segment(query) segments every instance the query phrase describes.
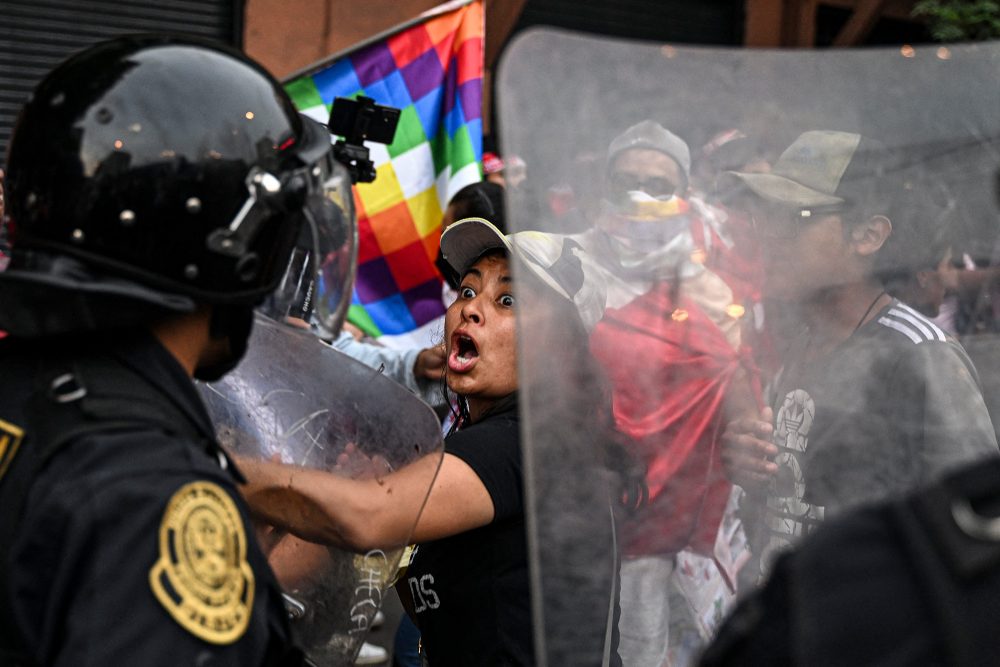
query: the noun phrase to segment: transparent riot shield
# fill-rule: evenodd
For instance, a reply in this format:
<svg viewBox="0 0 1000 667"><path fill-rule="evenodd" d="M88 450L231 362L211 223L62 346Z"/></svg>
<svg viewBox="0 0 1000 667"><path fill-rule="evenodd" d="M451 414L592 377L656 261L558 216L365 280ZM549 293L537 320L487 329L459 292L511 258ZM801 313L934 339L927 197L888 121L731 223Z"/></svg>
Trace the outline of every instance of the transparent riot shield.
<svg viewBox="0 0 1000 667"><path fill-rule="evenodd" d="M532 572L534 629L539 665L605 664L606 637L617 637L624 665L691 665L736 601L764 581L774 560L825 523L862 505L896 498L962 464L998 453L989 411L1000 405L997 341L1000 299L990 283L999 263L997 192L1000 163L1000 45L994 43L816 51L692 48L536 30L521 34L505 51L498 74L499 131L503 154L523 159L529 178L508 192L510 228L568 235L576 244L584 281L601 285L603 316L594 327L550 319L544 309L522 309L518 330ZM605 590L618 571L620 620ZM515 283L529 275L515 263ZM584 371L596 363L596 379Z"/></svg>
<svg viewBox="0 0 1000 667"><path fill-rule="evenodd" d="M198 385L223 445L237 456L308 467L351 478L385 474L427 456L441 458L443 451L439 422L429 407L402 386L319 341L310 331L292 328L257 315L247 353L237 369L216 383ZM311 543L261 525L257 531L282 589L295 638L318 667L351 666L370 625L398 571L405 542L364 553L355 553L327 545ZM414 526L422 506L411 507ZM429 475L425 483L429 492L434 478Z"/></svg>

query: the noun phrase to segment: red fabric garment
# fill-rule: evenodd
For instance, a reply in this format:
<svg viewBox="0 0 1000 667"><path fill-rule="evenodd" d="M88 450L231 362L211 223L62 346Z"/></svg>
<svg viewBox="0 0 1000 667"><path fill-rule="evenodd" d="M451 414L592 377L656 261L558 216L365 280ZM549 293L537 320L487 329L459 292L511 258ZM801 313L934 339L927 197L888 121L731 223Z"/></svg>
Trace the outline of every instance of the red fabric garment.
<svg viewBox="0 0 1000 667"><path fill-rule="evenodd" d="M633 454L646 464L649 499L623 526L624 550L627 556L669 553L688 547L710 556L731 487L722 470L719 441L724 426L722 415L723 399L734 375L748 357L731 347L720 330L689 297L675 304L670 284L662 282L622 308L608 310L591 335L591 350L608 374L613 390L613 406L617 427L634 442Z"/></svg>

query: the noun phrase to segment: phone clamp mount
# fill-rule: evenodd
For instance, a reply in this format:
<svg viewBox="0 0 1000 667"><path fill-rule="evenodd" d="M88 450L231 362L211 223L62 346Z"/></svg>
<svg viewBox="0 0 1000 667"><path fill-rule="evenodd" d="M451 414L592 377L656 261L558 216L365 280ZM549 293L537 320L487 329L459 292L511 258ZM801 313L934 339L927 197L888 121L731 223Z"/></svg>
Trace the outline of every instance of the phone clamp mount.
<svg viewBox="0 0 1000 667"><path fill-rule="evenodd" d="M359 95L356 99L338 97L334 101L328 123L328 127L331 133L344 137L334 143L333 152L336 159L345 166L350 173L352 184L363 182L367 183L375 180L376 173L368 148L364 145L365 141L385 144L389 144L393 141L401 110L396 108L376 104L373 99Z"/></svg>

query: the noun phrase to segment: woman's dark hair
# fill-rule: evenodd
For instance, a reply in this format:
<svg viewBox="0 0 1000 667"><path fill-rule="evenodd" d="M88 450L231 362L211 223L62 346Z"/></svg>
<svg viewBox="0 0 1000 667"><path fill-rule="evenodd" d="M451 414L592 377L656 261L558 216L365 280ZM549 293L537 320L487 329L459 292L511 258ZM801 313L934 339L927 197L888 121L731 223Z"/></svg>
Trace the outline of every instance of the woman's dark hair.
<svg viewBox="0 0 1000 667"><path fill-rule="evenodd" d="M486 181L482 181L465 186L456 193L449 202L449 206L454 206L455 220L471 217L477 217L486 219L496 226L500 231L507 234L504 195L504 188L498 184Z"/></svg>

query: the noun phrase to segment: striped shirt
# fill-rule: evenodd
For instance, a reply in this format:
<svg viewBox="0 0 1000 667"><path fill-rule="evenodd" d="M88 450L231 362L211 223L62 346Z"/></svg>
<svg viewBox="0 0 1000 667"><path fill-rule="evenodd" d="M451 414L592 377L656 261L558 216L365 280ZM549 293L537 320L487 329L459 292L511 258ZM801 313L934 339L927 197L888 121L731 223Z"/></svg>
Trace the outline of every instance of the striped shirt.
<svg viewBox="0 0 1000 667"><path fill-rule="evenodd" d="M773 443L780 449L775 461L780 468L763 509L763 519L752 539L764 573L773 557L833 515L856 506L896 496L934 479L941 473L972 460L998 454L996 438L973 365L961 345L928 318L895 299L826 356L810 360L805 342L789 356L774 388L772 405L775 416Z"/></svg>
<svg viewBox="0 0 1000 667"><path fill-rule="evenodd" d="M942 329L931 320L917 311L897 300L887 308L882 315L877 318L878 323L903 335L915 344L932 341L945 342L951 338Z"/></svg>

